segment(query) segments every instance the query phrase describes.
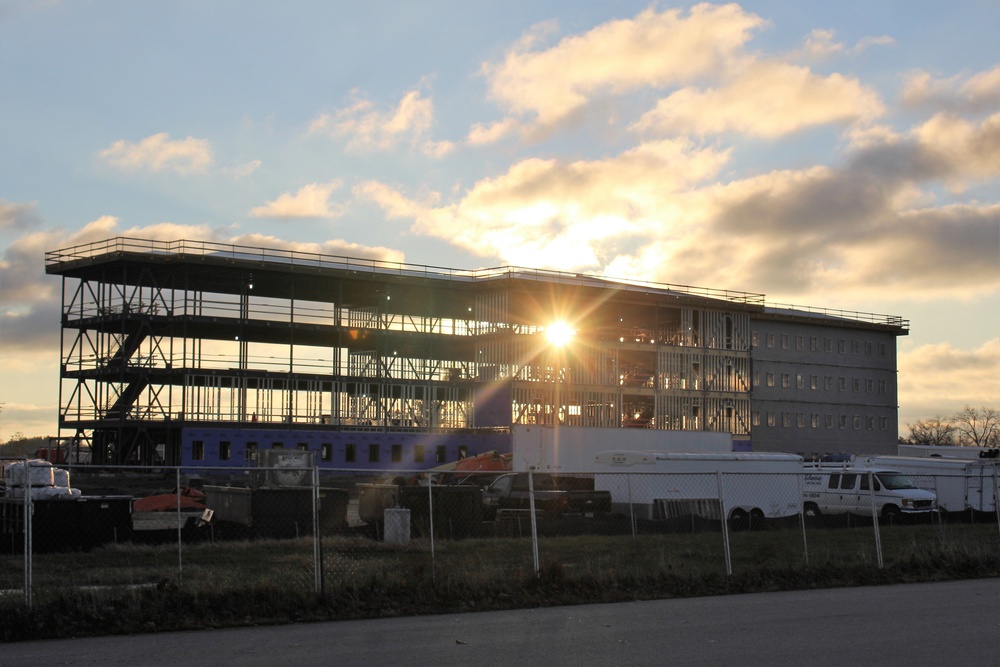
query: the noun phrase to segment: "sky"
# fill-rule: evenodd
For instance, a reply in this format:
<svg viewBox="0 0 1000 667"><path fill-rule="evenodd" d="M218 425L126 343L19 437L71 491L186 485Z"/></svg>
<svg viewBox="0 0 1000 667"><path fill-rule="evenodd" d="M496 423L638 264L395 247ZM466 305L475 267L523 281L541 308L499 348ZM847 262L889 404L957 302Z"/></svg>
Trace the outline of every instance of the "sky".
<svg viewBox="0 0 1000 667"><path fill-rule="evenodd" d="M57 434L60 279L44 276L44 252L116 236L208 240L470 269L512 265L765 294L767 302L901 316L911 322L909 335L898 339L900 430L917 420L952 414L966 405L1000 407L1000 3L996 0L692 3L635 1L418 0L328 1L0 0L0 439Z"/></svg>

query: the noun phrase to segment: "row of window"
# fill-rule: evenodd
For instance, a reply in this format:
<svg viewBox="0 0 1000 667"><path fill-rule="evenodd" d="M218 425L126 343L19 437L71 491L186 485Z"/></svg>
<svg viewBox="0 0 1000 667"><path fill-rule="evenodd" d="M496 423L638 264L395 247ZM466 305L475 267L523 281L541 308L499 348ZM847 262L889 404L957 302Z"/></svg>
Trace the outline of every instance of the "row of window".
<svg viewBox="0 0 1000 667"><path fill-rule="evenodd" d="M781 349L790 349L792 336L788 334L767 333L765 338L766 346L773 349L780 340ZM836 348L838 353L846 355L849 347L851 353L857 355L861 353L861 341L855 340L838 339ZM815 352L820 350L820 337L812 336L808 338L809 350ZM807 338L803 335L794 335L795 350L804 350ZM826 336L823 340L823 352L834 353L834 339ZM864 341L864 355L872 356L875 349L874 341ZM878 347L878 356L885 356L887 349L886 342L879 342ZM752 332L752 347L760 347L759 332Z"/></svg>
<svg viewBox="0 0 1000 667"><path fill-rule="evenodd" d="M218 446L218 461L232 461L233 449L231 441L219 441ZM367 446L367 463L380 463L382 448L380 444L372 443ZM205 461L205 443L201 440L193 440L192 445L192 461ZM358 461L358 445L348 442L344 447L344 463L353 463ZM322 443L318 449L321 461L333 461L333 443ZM400 444L392 444L389 448L390 461L394 463L402 462L404 447ZM247 442L244 451L244 460L255 461L257 457L258 442ZM427 453L424 445L413 445L413 463L424 463ZM434 450L434 460L437 464L446 462L447 451L445 445L437 445ZM466 458L468 448L459 445L458 452L459 458ZM271 442L271 449L284 449L285 442ZM296 449L306 451L311 449L307 443L297 443Z"/></svg>
<svg viewBox="0 0 1000 667"><path fill-rule="evenodd" d="M872 431L876 429L876 416L863 417L859 415L837 415L812 413L814 414L783 412L780 416L780 426L804 428L808 426L815 429L822 428L831 429L835 427L835 423L841 429L852 428L859 431L864 423L866 430ZM766 412L763 416L767 427L774 427L779 425L779 413L773 412ZM889 421L887 416L878 417L878 430L885 431L889 430ZM762 414L755 410L752 414L752 426L762 426Z"/></svg>
<svg viewBox="0 0 1000 667"><path fill-rule="evenodd" d="M805 374L795 374L795 389L805 389L807 385ZM820 385L820 375L810 375L808 382L808 388L812 390L818 390ZM823 376L823 390L828 391L833 391L835 385L833 376ZM781 388L791 388L791 374L783 373L779 375ZM766 372L765 381L767 387L775 387L777 374L773 372ZM840 392L848 390L848 378L840 375L836 384ZM876 385L874 378L866 378L865 383L865 393L874 393ZM861 391L861 378L853 377L851 381L851 390L856 393ZM878 393L883 394L887 393L888 387L886 379L878 379ZM754 372L753 381L754 386L760 386L760 372Z"/></svg>

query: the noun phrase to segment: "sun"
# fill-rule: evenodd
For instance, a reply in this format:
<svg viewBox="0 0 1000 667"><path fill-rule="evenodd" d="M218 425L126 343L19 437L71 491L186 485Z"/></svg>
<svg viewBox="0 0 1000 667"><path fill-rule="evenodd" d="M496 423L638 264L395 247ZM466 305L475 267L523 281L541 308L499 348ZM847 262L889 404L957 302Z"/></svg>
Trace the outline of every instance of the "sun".
<svg viewBox="0 0 1000 667"><path fill-rule="evenodd" d="M561 347L565 345L572 339L575 334L575 330L570 325L563 321L556 321L549 325L545 331L545 335L553 346Z"/></svg>

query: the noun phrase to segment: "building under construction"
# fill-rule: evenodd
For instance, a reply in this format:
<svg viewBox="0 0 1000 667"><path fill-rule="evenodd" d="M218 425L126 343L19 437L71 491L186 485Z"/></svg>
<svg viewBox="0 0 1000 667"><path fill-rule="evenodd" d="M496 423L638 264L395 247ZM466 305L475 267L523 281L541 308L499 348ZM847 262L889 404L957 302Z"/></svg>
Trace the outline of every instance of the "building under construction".
<svg viewBox="0 0 1000 667"><path fill-rule="evenodd" d="M891 343L892 354L882 360L879 373L891 366L891 391L882 392L880 410L892 412L892 430L877 437L895 443L895 336L907 333L905 321L842 317L767 308L761 294L659 284L611 281L585 275L508 267L470 271L205 242L116 239L46 253L46 273L63 276L59 434L91 446L94 463L244 465L260 449L283 447L314 450L322 466L341 468L423 468L488 451L510 451L512 426L529 425L729 433L741 447L760 449L753 430L754 327L818 327L823 331L860 331ZM761 363L797 363L774 354Z"/></svg>

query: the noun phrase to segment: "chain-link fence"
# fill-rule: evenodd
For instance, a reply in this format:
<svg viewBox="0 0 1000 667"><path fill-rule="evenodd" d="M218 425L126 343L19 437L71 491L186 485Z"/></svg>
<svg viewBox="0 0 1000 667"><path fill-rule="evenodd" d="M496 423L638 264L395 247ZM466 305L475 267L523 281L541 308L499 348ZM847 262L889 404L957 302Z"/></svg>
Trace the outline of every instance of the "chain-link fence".
<svg viewBox="0 0 1000 667"><path fill-rule="evenodd" d="M467 586L541 575L554 568L564 577L624 578L725 576L783 569L863 566L877 568L943 549L995 556L1000 553L1000 534L996 466L984 468L989 474L903 476L859 467L815 467L788 473L703 473L623 472L578 473L518 472L469 473L413 471L337 471L303 465L239 468L102 468L36 465L23 461L7 461L0 503L0 598L33 604L73 590L131 594L144 589L224 592L249 588L272 595L353 596L372 581L387 586L424 582L432 585Z"/></svg>

